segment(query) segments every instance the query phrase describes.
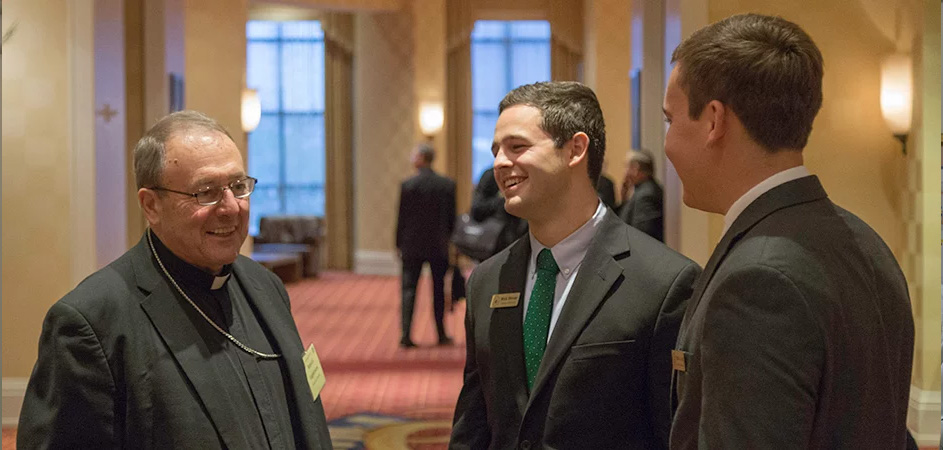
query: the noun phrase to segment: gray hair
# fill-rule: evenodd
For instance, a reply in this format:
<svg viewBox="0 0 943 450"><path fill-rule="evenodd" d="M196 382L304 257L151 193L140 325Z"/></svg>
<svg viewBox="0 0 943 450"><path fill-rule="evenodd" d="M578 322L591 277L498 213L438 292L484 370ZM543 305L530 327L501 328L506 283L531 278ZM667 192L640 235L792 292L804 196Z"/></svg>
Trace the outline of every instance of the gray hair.
<svg viewBox="0 0 943 450"><path fill-rule="evenodd" d="M177 134L195 128L221 133L234 141L229 133L215 120L200 112L191 110L185 110L172 113L162 118L148 130L135 146L133 154L133 163L137 188L142 188L159 186L165 163L166 143Z"/></svg>
<svg viewBox="0 0 943 450"><path fill-rule="evenodd" d="M417 145L416 151L422 158L426 163L432 163L435 157L435 150L431 145L424 143Z"/></svg>
<svg viewBox="0 0 943 450"><path fill-rule="evenodd" d="M652 154L646 150L631 150L629 156L629 162L638 164L640 170L644 173L651 175L654 173L654 160Z"/></svg>

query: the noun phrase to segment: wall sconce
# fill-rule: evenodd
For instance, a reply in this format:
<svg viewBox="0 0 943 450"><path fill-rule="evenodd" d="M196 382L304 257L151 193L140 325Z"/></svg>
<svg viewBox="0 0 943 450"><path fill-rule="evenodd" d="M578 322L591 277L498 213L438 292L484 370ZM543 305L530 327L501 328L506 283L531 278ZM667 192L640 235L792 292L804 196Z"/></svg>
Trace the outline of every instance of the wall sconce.
<svg viewBox="0 0 943 450"><path fill-rule="evenodd" d="M261 103L258 95L258 91L254 89L243 89L241 100L241 122L243 131L247 133L252 132L259 125L261 117Z"/></svg>
<svg viewBox="0 0 943 450"><path fill-rule="evenodd" d="M902 151L906 155L906 142L911 127L912 113L912 69L910 57L904 54L895 54L886 58L882 64L880 103L883 117L896 138L902 142Z"/></svg>
<svg viewBox="0 0 943 450"><path fill-rule="evenodd" d="M441 103L425 102L420 105L419 116L420 129L430 142L433 140L433 136L441 130L443 126L444 118L443 107Z"/></svg>

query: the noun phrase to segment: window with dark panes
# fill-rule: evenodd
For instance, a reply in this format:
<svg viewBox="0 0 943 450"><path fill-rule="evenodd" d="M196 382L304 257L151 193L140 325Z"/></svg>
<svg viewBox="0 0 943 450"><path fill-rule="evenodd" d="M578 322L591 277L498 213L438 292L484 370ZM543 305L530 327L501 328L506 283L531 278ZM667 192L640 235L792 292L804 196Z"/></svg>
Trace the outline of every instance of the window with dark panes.
<svg viewBox="0 0 943 450"><path fill-rule="evenodd" d="M248 21L247 26L247 87L258 90L262 111L260 125L248 136L248 173L259 180L251 199L250 234L257 234L259 217L275 214L324 215L325 148L324 125L324 37L319 21Z"/></svg>
<svg viewBox="0 0 943 450"><path fill-rule="evenodd" d="M500 100L512 89L521 85L550 80L550 26L548 21L477 21L471 34L473 134L472 153L472 183L477 183L482 173L493 165L491 149Z"/></svg>

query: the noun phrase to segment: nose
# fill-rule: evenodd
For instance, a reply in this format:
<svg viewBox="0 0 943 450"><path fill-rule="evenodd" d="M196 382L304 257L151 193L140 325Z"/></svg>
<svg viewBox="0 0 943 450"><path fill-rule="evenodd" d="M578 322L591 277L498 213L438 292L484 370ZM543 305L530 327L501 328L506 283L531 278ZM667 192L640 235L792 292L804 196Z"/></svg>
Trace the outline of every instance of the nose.
<svg viewBox="0 0 943 450"><path fill-rule="evenodd" d="M218 214L232 214L238 212L240 207L238 201L229 187L223 189L221 199L216 205Z"/></svg>
<svg viewBox="0 0 943 450"><path fill-rule="evenodd" d="M510 159L506 156L503 150L499 147L495 154L495 158L493 163L493 167L496 171L500 168L505 167L510 167L511 163Z"/></svg>

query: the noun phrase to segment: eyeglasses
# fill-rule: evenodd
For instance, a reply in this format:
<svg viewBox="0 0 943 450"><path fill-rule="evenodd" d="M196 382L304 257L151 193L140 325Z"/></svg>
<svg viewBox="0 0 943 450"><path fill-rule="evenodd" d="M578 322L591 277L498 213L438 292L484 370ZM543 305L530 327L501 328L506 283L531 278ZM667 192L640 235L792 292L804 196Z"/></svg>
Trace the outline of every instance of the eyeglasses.
<svg viewBox="0 0 943 450"><path fill-rule="evenodd" d="M214 187L206 187L195 193L191 193L179 191L161 187L152 187L148 189L159 191L165 191L194 197L199 204L205 206L209 206L217 204L222 199L224 190L230 190L235 198L239 199L248 197L254 190L255 185L258 180L252 177L247 177L233 181L226 186Z"/></svg>

